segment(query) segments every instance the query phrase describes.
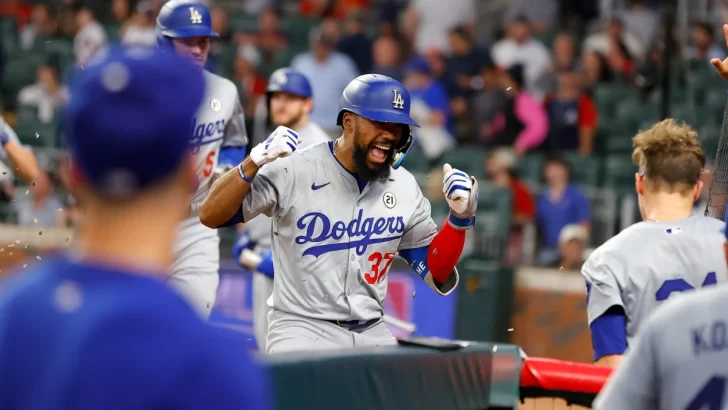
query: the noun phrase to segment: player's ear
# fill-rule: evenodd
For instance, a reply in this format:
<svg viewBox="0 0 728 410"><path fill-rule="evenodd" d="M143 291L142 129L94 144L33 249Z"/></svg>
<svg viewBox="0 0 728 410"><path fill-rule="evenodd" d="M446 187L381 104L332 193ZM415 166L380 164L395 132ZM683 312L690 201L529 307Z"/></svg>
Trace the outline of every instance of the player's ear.
<svg viewBox="0 0 728 410"><path fill-rule="evenodd" d="M343 116L342 123L343 126L345 130L349 130L349 131L353 129L354 125L353 115L349 112L345 112Z"/></svg>
<svg viewBox="0 0 728 410"><path fill-rule="evenodd" d="M638 195L642 196L644 193L644 188L645 190L644 183L644 177L638 172L636 173L635 174L635 189Z"/></svg>
<svg viewBox="0 0 728 410"><path fill-rule="evenodd" d="M704 182L700 179L693 189L693 201L696 202L700 197L702 190L704 187Z"/></svg>

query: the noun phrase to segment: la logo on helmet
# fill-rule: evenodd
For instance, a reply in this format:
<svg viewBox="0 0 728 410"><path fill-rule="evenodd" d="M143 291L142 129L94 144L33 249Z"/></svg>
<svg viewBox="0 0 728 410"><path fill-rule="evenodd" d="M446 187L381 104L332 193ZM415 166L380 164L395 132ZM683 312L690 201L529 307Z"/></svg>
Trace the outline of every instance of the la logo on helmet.
<svg viewBox="0 0 728 410"><path fill-rule="evenodd" d="M202 22L202 16L196 8L192 7L189 8L190 14L190 20L192 24L201 24Z"/></svg>
<svg viewBox="0 0 728 410"><path fill-rule="evenodd" d="M401 94L398 89L393 89L392 92L393 90L394 97L392 102L395 109L403 109L404 107L404 100Z"/></svg>

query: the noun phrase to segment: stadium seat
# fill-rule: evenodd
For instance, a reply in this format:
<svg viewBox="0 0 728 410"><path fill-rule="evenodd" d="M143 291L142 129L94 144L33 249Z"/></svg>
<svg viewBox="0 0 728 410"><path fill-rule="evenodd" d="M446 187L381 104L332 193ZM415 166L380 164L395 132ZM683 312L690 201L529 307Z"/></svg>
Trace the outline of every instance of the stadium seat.
<svg viewBox="0 0 728 410"><path fill-rule="evenodd" d="M120 31L121 25L117 23L106 23L108 24L104 24L104 29L106 33L109 40L112 41L116 41L120 39Z"/></svg>
<svg viewBox="0 0 728 410"><path fill-rule="evenodd" d="M530 182L535 184L539 184L541 180L542 170L543 164L545 159L545 155L537 152L527 153L520 159L515 168L515 170L519 178L525 182Z"/></svg>
<svg viewBox="0 0 728 410"><path fill-rule="evenodd" d="M39 120L37 110L35 107L20 105L17 110L17 121L15 130L21 143L32 146L48 147L52 147L56 145L58 124L56 122L44 123Z"/></svg>
<svg viewBox="0 0 728 410"><path fill-rule="evenodd" d="M594 187L598 186L601 169L601 163L597 157L589 156L582 156L576 153L569 153L564 155L564 159L570 164L572 182L583 186Z"/></svg>
<svg viewBox="0 0 728 410"><path fill-rule="evenodd" d="M6 64L2 86L3 91L3 95L9 97L13 103L19 90L25 86L34 83L38 66L48 63L48 57L43 53L33 52L23 53L23 58L17 58L9 60Z"/></svg>
<svg viewBox="0 0 728 410"><path fill-rule="evenodd" d="M314 28L320 25L320 20L291 16L282 20L281 25L282 30L289 35L293 42L293 46L297 49L307 49L309 42L309 32Z"/></svg>
<svg viewBox="0 0 728 410"><path fill-rule="evenodd" d="M410 150L407 155L402 165L409 171L414 174L418 173L421 174L427 174L430 170L429 161L426 157L422 149L419 145L415 143Z"/></svg>
<svg viewBox="0 0 728 410"><path fill-rule="evenodd" d="M490 234L508 235L510 230L512 211L512 194L510 189L501 187L497 187L486 183L479 184L478 211L478 218L480 218L482 213L487 213L494 217L488 222Z"/></svg>
<svg viewBox="0 0 728 410"><path fill-rule="evenodd" d="M637 99L639 96L636 90L623 85L605 84L597 87L594 92L594 98L597 105L602 116L613 117L617 106L625 101Z"/></svg>
<svg viewBox="0 0 728 410"><path fill-rule="evenodd" d="M448 163L453 167L461 170L478 179L482 179L484 177L485 169L485 153L483 149L475 146L467 146L463 147L457 147L449 151L444 154L441 163Z"/></svg>
<svg viewBox="0 0 728 410"><path fill-rule="evenodd" d="M222 41L219 45L219 51L216 56L217 69L219 73L232 73L233 71L236 57L237 49L235 45L230 43L222 43Z"/></svg>
<svg viewBox="0 0 728 410"><path fill-rule="evenodd" d="M637 169L633 164L630 155L608 155L604 164L604 182L603 187L615 190L618 194L631 193L634 189L634 176Z"/></svg>
<svg viewBox="0 0 728 410"><path fill-rule="evenodd" d="M249 33L253 32L257 32L258 29L257 16L243 13L232 13L229 17L229 25L231 30L238 32Z"/></svg>
<svg viewBox="0 0 728 410"><path fill-rule="evenodd" d="M17 34L16 23L14 19L6 17L2 17L0 20L0 45L5 53L6 57L16 52L18 45L18 38Z"/></svg>
<svg viewBox="0 0 728 410"><path fill-rule="evenodd" d="M632 139L632 135L617 134L613 134L605 137L604 141L605 153L608 154L627 154L631 153L633 148Z"/></svg>

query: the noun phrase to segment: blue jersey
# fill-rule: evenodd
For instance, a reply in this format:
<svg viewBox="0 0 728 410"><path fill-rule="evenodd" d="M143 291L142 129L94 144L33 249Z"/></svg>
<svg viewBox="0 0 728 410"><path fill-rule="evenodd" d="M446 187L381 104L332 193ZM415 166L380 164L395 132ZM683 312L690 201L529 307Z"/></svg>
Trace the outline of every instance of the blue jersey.
<svg viewBox="0 0 728 410"><path fill-rule="evenodd" d="M24 271L4 287L0 297L0 410L65 409L86 410L205 409L267 409L269 401L266 376L243 349L244 343L231 334L203 323L195 312L175 293L165 285L165 276L139 275L106 266L82 264L59 255Z"/></svg>

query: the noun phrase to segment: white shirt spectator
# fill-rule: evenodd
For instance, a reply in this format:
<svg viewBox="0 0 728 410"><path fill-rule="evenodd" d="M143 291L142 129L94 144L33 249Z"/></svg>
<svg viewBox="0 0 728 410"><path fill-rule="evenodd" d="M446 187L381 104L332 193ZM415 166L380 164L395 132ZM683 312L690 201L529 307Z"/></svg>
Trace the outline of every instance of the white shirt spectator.
<svg viewBox="0 0 728 410"><path fill-rule="evenodd" d="M59 90L58 95L54 95L48 91L46 87L41 84L37 83L25 87L18 93L18 102L23 105L29 105L37 107L39 120L44 123L50 123L53 119L55 114L56 108L65 104L68 100L69 91L66 87L61 86Z"/></svg>
<svg viewBox="0 0 728 410"><path fill-rule="evenodd" d="M544 98L545 94L545 90L540 86L540 82L546 73L551 62L551 55L547 47L540 42L532 38L521 44L509 38L505 38L495 43L492 49L492 57L496 64L503 67L509 67L515 64L521 64L524 66L525 88L531 95L540 100Z"/></svg>
<svg viewBox="0 0 728 410"><path fill-rule="evenodd" d="M622 13L620 17L624 23L625 31L628 32L633 33L640 39L643 44L651 44L658 24L658 17L655 12L646 8L640 8L628 10Z"/></svg>
<svg viewBox="0 0 728 410"><path fill-rule="evenodd" d="M319 125L328 132L336 129L336 119L339 111L338 106L341 95L348 83L359 75L357 68L351 58L339 52L332 51L325 62L319 62L312 53L308 52L297 55L291 63L291 67L301 72L308 78L312 88L314 108L310 115L311 120Z"/></svg>
<svg viewBox="0 0 728 410"><path fill-rule="evenodd" d="M589 51L593 51L604 56L608 56L611 41L608 33L600 32L588 36L584 42L583 48L584 52ZM642 60L646 53L646 48L637 35L625 31L621 39L633 59Z"/></svg>
<svg viewBox="0 0 728 410"><path fill-rule="evenodd" d="M411 6L416 10L419 17L419 21L415 38L415 49L419 54L423 54L433 47L445 53L449 53L448 33L450 29L460 25L472 22L476 14L474 0L411 0Z"/></svg>
<svg viewBox="0 0 728 410"><path fill-rule="evenodd" d="M145 27L132 26L127 28L122 37L121 42L126 45L132 46L153 47L156 45L156 33L154 27L145 28Z"/></svg>
<svg viewBox="0 0 728 410"><path fill-rule="evenodd" d="M76 63L80 66L87 64L97 52L106 47L107 43L107 37L103 27L97 22L92 22L78 32L74 39L74 51L76 58Z"/></svg>

